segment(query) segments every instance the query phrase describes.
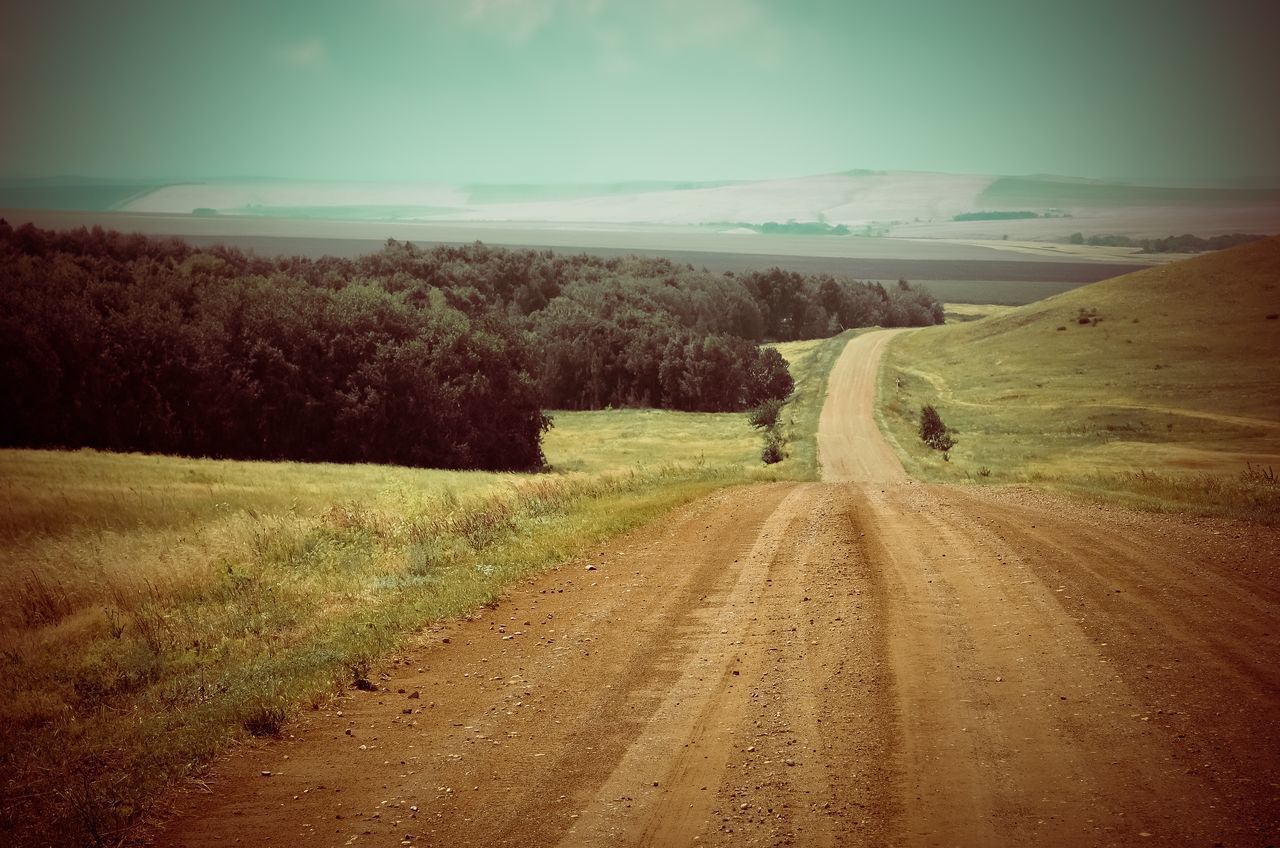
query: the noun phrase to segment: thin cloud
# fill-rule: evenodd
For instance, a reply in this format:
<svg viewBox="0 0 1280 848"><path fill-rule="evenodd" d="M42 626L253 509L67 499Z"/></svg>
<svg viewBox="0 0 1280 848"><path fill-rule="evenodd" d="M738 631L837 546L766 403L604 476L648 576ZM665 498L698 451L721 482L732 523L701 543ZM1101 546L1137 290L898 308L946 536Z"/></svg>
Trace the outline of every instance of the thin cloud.
<svg viewBox="0 0 1280 848"><path fill-rule="evenodd" d="M492 28L513 42L520 43L527 42L554 19L561 3L556 0L466 0L463 10L463 20L471 25Z"/></svg>
<svg viewBox="0 0 1280 848"><path fill-rule="evenodd" d="M781 47L761 0L562 0L387 0L392 6L430 21L434 26L449 25L473 31L517 45L525 45L551 29L566 32L595 47L600 54L600 67L607 72L625 72L636 69L645 55L653 52L670 53L736 44L751 44L754 55L779 53Z"/></svg>
<svg viewBox="0 0 1280 848"><path fill-rule="evenodd" d="M663 27L657 38L658 44L666 50L717 44L738 38L751 31L758 29L764 22L763 9L753 0L702 0L696 3L681 2L681 0L664 0L657 6L668 20L669 26Z"/></svg>
<svg viewBox="0 0 1280 848"><path fill-rule="evenodd" d="M324 66L327 61L327 48L322 40L316 38L300 42L284 45L278 52L278 58L286 64L303 69L314 69Z"/></svg>

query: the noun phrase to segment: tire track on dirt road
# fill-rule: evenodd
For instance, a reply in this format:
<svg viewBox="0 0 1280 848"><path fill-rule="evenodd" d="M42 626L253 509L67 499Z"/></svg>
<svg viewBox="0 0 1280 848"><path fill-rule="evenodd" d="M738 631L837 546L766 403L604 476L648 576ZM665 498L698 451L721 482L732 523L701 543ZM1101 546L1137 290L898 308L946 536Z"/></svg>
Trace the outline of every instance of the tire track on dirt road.
<svg viewBox="0 0 1280 848"><path fill-rule="evenodd" d="M922 485L908 481L871 419L876 361L889 333L869 333L851 341L836 364L819 430L825 483L755 485L721 492L592 551L589 558L513 585L499 604L425 632L419 644L384 663L377 692L349 692L337 705L295 719L286 740L246 746L215 767L208 792L184 797L185 812L154 838L161 845L870 845L1267 845L1280 838L1280 671L1280 536L1272 529L1104 509L1034 491Z"/></svg>
<svg viewBox="0 0 1280 848"><path fill-rule="evenodd" d="M1274 529L1236 526L1238 564L1246 547L1254 555L1245 574L1221 564L1231 561L1217 521L1190 527L1169 517L1137 516L1035 492L901 483L900 467L872 449L857 462L838 457L824 468L827 479L854 478L861 523L871 541L867 555L885 573L887 648L896 700L897 837L906 844L1007 845L1032 844L1270 844L1277 836L1280 703L1280 604L1276 603L1280 537ZM871 334L851 343L843 358L874 359L882 345ZM865 429L844 444L875 438Z"/></svg>

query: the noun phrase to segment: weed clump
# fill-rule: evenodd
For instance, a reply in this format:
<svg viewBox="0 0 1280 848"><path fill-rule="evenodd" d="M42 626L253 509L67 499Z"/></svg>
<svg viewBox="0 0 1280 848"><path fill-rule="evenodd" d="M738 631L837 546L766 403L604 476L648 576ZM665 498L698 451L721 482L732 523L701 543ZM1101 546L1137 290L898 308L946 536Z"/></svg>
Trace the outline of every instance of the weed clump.
<svg viewBox="0 0 1280 848"><path fill-rule="evenodd" d="M1269 486L1273 487L1280 486L1280 477L1272 467L1255 466L1247 462L1245 471L1240 472L1241 482L1247 485L1260 486Z"/></svg>
<svg viewBox="0 0 1280 848"><path fill-rule="evenodd" d="M352 680L352 686L361 691L376 691L376 684L369 680L368 676L371 668L371 662L366 658L362 657L350 662L348 667Z"/></svg>
<svg viewBox="0 0 1280 848"><path fill-rule="evenodd" d="M247 732L255 737L274 737L279 736L287 718L287 713L284 707L278 704L260 703L250 709L242 720L242 725Z"/></svg>

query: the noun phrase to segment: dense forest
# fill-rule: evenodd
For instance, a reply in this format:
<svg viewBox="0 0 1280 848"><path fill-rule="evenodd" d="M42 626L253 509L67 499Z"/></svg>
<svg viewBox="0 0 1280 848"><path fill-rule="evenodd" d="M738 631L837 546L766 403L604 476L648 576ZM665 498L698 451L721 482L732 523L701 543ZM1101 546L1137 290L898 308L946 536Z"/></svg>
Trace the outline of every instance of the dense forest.
<svg viewBox="0 0 1280 848"><path fill-rule="evenodd" d="M0 445L83 447L225 457L377 462L439 467L509 469L538 467L545 408L589 409L610 406L653 406L687 410L740 411L789 395L793 384L781 356L759 343L826 336L850 327L923 325L942 322L941 305L904 281L890 287L778 270L716 275L660 259L603 258L471 245L428 249L389 240L381 251L355 259L266 258L223 247L197 249L183 242L101 230L49 231L0 223L0 389L11 402L0 427Z"/></svg>

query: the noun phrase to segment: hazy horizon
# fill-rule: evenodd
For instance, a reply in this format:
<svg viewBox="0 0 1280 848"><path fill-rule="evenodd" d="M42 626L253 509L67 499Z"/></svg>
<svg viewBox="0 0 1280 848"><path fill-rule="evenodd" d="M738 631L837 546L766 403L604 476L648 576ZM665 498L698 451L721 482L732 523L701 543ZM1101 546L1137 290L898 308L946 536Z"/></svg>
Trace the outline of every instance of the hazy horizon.
<svg viewBox="0 0 1280 848"><path fill-rule="evenodd" d="M1090 0L1070 6L1005 1L856 4L819 0L800 5L768 0L626 3L615 0L379 0L355 7L340 2L201 5L129 0L112 5L56 0L10 9L0 43L0 104L9 130L0 139L0 175L12 179L72 176L121 181L265 179L297 181L480 184L577 184L750 181L868 169L994 175L1046 174L1137 183L1190 184L1272 181L1280 174L1280 115L1270 107L1280 56L1268 43L1279 13L1254 0L1174 0L1155 9Z"/></svg>

